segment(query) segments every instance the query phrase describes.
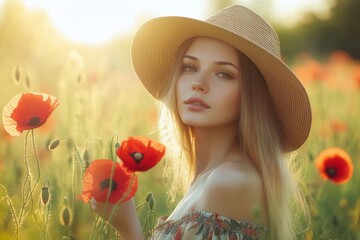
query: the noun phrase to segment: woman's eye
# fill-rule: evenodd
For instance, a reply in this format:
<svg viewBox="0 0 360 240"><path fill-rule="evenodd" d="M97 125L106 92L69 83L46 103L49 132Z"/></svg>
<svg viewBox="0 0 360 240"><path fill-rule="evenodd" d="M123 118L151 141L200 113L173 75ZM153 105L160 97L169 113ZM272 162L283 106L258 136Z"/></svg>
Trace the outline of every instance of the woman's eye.
<svg viewBox="0 0 360 240"><path fill-rule="evenodd" d="M228 79L232 79L233 78L232 75L228 74L230 73L224 72L220 72L216 74L219 78Z"/></svg>
<svg viewBox="0 0 360 240"><path fill-rule="evenodd" d="M183 71L186 72L196 72L196 67L195 66L186 64L187 65L183 65Z"/></svg>

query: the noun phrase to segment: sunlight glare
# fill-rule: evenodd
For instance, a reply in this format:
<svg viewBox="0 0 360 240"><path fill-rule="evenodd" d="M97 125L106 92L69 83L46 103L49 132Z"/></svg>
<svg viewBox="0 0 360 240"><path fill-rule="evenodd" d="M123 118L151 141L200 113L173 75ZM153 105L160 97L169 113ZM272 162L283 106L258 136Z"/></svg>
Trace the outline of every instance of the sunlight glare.
<svg viewBox="0 0 360 240"><path fill-rule="evenodd" d="M212 0L184 0L180 1L162 0L106 0L102 1L96 0L22 0L26 7L33 9L44 9L49 15L52 22L59 30L62 34L72 41L89 44L94 44L103 43L109 41L115 36L129 34L136 30L139 25L150 18L168 15L173 15L197 18L203 19L209 12L209 7ZM302 11L321 11L328 7L326 0L273 0L265 3L263 0L238 0L238 3L247 6L259 6L269 13L272 19L284 25L290 25L299 20Z"/></svg>
<svg viewBox="0 0 360 240"><path fill-rule="evenodd" d="M177 15L201 18L206 10L203 6L205 5L204 0L199 0L195 1L189 0L178 1L158 0L138 0L134 1L124 0L107 0L103 1L93 0L23 0L24 4L29 8L36 9L42 8L48 12L50 18L55 26L67 37L71 40L78 42L94 44L108 41L115 36L121 34L126 34L135 29L137 24L153 17L165 15Z"/></svg>

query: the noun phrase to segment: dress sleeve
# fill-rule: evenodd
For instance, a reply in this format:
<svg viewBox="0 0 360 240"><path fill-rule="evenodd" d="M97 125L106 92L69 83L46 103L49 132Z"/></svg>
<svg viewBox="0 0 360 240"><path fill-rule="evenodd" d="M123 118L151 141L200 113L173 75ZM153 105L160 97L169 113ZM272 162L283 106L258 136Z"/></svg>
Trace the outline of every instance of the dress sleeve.
<svg viewBox="0 0 360 240"><path fill-rule="evenodd" d="M204 211L196 211L187 214L179 220L171 220L159 222L152 237L153 240L168 240L172 239L176 240L191 239L202 239L225 240L251 240L264 239L265 234L267 231L265 227L249 221L237 221L217 214Z"/></svg>

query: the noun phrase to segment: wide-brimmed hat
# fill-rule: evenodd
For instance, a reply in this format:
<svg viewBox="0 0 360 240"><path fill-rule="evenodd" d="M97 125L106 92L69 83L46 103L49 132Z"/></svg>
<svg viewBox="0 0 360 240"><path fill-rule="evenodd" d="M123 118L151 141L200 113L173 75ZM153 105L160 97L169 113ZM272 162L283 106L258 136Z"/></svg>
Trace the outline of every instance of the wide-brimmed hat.
<svg viewBox="0 0 360 240"><path fill-rule="evenodd" d="M238 5L234 5L223 9L204 21L185 17L172 16L155 18L145 23L139 28L134 37L131 50L133 66L139 78L147 90L157 99L162 95L163 81L170 81L169 74L175 61L177 52L182 43L188 39L195 37L203 36L215 38L231 45L246 55L257 67L265 79L267 87L271 97L276 115L280 123L280 131L283 150L290 151L298 149L308 137L311 125L311 109L307 93L298 79L285 63L281 59L279 40L276 33L264 19L246 7Z"/></svg>

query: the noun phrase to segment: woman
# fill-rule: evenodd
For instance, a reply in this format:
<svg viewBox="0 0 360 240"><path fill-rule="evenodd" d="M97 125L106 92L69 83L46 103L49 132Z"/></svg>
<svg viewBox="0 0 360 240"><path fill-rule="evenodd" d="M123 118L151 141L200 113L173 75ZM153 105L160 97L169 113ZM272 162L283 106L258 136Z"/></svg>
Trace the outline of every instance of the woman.
<svg viewBox="0 0 360 240"><path fill-rule="evenodd" d="M173 178L171 193L173 197L181 189L185 193L182 199L169 217L159 222L152 239L295 239L294 217L291 204L296 203L306 215L306 209L303 198L285 158L285 154L296 150L306 141L311 125L311 110L307 95L302 85L291 71L280 59L280 48L276 33L259 15L242 6L232 6L222 10L205 21L181 17L164 17L151 20L143 25L137 32L132 45L132 56L134 69L147 90L161 103L161 114L159 125L163 140L171 154L166 172ZM124 239L142 239L140 224L136 217L133 201L129 201L123 204L112 222L120 231ZM101 204L91 201L95 210L101 208Z"/></svg>

